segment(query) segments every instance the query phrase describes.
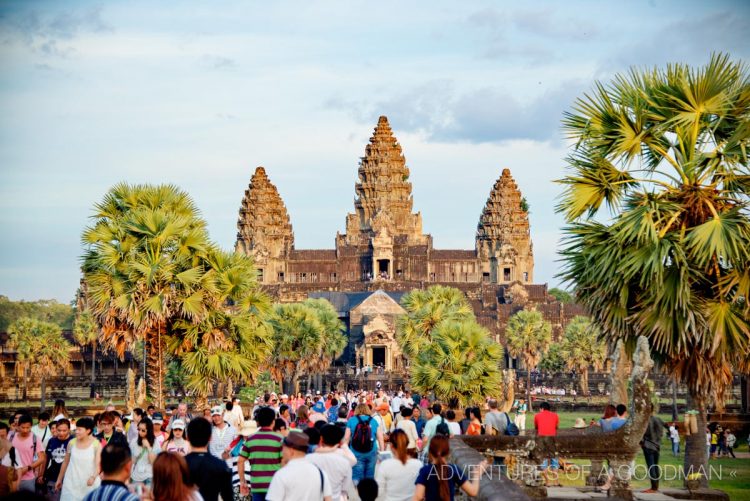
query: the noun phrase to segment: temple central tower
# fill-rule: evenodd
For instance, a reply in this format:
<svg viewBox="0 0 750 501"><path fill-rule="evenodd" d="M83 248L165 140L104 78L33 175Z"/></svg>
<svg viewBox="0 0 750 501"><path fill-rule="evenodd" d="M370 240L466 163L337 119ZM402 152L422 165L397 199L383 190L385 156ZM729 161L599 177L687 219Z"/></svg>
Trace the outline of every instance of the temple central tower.
<svg viewBox="0 0 750 501"><path fill-rule="evenodd" d="M386 233L392 237L405 236L409 243L422 243L426 241L426 236L422 234L422 223L421 214L412 212L413 208L412 186L409 180L409 173L401 147L394 135L386 117L382 115L365 150L365 156L361 158L358 171L358 181L355 185L355 213L347 215L346 226L346 241L351 245L362 244L380 234Z"/></svg>

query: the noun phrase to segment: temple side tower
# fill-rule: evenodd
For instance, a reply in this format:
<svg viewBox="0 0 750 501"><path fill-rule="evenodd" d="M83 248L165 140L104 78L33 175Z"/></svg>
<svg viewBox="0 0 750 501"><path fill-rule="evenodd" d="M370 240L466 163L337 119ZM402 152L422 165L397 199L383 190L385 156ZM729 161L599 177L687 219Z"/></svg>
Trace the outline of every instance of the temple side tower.
<svg viewBox="0 0 750 501"><path fill-rule="evenodd" d="M483 275L489 274L489 281L493 283L506 283L517 281L524 283L533 283L533 249L531 241L527 208L515 181L512 177L509 169L504 169L492 189L479 220L476 237L476 251L481 263Z"/></svg>
<svg viewBox="0 0 750 501"><path fill-rule="evenodd" d="M286 261L294 247L294 235L287 210L276 188L270 181L263 167L257 167L243 198L239 212L237 240L235 250L253 256L260 273L259 282L264 283L283 282L286 271Z"/></svg>
<svg viewBox="0 0 750 501"><path fill-rule="evenodd" d="M409 244L418 244L426 242L426 236L422 234L422 221L420 213L413 213L412 185L409 181L409 173L401 147L394 135L386 117L381 116L359 165L358 181L355 185L355 213L347 215L346 226L346 241L350 244L363 244L371 238L386 231L390 237L406 236Z"/></svg>

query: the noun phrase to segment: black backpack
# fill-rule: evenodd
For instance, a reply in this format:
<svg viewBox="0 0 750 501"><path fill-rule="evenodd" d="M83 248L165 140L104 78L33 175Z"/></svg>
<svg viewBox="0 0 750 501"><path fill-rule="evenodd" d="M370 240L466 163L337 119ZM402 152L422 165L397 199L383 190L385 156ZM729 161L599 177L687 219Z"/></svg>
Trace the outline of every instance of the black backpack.
<svg viewBox="0 0 750 501"><path fill-rule="evenodd" d="M450 430L448 425L444 418L441 415L441 421L437 425L435 431L435 435L449 436L450 434Z"/></svg>
<svg viewBox="0 0 750 501"><path fill-rule="evenodd" d="M507 421L507 425L505 431L505 435L511 436L515 436L519 435L520 431L516 424L510 420L510 419L507 413L504 413L505 416Z"/></svg>
<svg viewBox="0 0 750 501"><path fill-rule="evenodd" d="M355 451L363 453L371 452L373 447L372 430L370 425L371 417L364 421L361 416L356 416L358 421L352 439L352 447Z"/></svg>

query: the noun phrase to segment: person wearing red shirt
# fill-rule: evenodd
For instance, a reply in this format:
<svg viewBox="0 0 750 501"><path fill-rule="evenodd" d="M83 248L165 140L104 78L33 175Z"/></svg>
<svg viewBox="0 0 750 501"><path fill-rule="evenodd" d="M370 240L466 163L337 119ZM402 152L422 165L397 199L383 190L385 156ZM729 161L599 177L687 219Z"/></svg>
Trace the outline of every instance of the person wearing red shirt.
<svg viewBox="0 0 750 501"><path fill-rule="evenodd" d="M548 402L542 402L540 405L541 411L534 416L534 424L537 436L556 436L559 425L559 416L550 410L550 406ZM557 472L559 465L558 458L545 458L542 464L542 475L545 481L545 486L560 486L559 479ZM554 484L549 484L550 476L555 480Z"/></svg>

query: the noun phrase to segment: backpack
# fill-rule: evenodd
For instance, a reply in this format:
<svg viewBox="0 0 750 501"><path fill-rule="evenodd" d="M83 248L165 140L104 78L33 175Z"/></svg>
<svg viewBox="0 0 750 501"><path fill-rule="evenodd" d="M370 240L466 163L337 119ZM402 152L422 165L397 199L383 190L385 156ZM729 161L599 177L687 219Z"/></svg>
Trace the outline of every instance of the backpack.
<svg viewBox="0 0 750 501"><path fill-rule="evenodd" d="M504 413L505 416L507 421L507 425L505 431L505 435L510 436L515 436L519 435L520 431L516 424L512 421L510 419L507 413Z"/></svg>
<svg viewBox="0 0 750 501"><path fill-rule="evenodd" d="M338 413L339 407L338 405L336 406L332 406L328 409L327 416L328 423L335 423L338 418Z"/></svg>
<svg viewBox="0 0 750 501"><path fill-rule="evenodd" d="M366 421L361 418L361 416L356 416L358 422L356 426L352 439L352 447L356 452L366 453L371 452L373 446L372 431L370 423L372 419L370 416Z"/></svg>
<svg viewBox="0 0 750 501"><path fill-rule="evenodd" d="M450 434L450 430L448 425L444 418L441 415L441 421L437 425L435 431L435 435L449 436Z"/></svg>

